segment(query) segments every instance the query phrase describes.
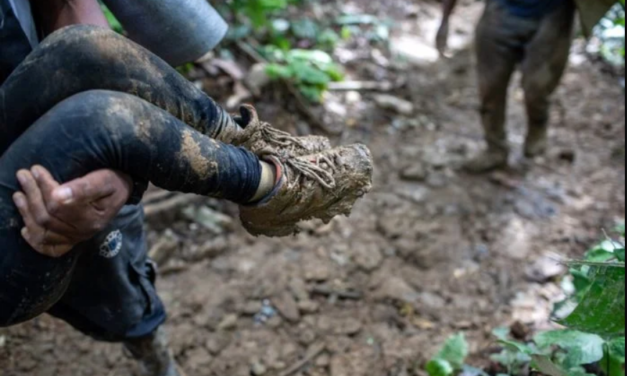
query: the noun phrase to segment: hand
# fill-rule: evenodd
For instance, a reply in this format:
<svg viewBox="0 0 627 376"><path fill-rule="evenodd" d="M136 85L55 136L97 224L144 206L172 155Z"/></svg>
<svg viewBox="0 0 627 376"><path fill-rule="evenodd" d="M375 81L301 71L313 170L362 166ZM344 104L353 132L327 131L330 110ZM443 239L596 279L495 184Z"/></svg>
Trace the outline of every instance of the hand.
<svg viewBox="0 0 627 376"><path fill-rule="evenodd" d="M447 48L448 50L449 29L449 25L448 21L443 21L438 31L436 39L436 46L439 52L442 57L446 56Z"/></svg>
<svg viewBox="0 0 627 376"><path fill-rule="evenodd" d="M132 192L132 180L127 175L111 170L100 170L83 177L62 185L57 182L46 169L40 166L36 166L29 170L21 170L16 174L24 192L15 193L13 199L26 225L21 234L29 245L41 254L52 257L60 257L66 254L79 243L90 239L105 228L127 202Z"/></svg>

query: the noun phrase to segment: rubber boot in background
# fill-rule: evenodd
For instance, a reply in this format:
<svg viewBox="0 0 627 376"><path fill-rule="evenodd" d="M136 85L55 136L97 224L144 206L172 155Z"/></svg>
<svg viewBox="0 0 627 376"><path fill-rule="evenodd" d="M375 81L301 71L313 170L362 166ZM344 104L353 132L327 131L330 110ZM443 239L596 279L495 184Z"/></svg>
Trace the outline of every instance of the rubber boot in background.
<svg viewBox="0 0 627 376"><path fill-rule="evenodd" d="M218 45L226 35L229 26L213 7L205 0L103 0L124 27L130 38L153 52L173 66L177 66L197 60L205 55Z"/></svg>

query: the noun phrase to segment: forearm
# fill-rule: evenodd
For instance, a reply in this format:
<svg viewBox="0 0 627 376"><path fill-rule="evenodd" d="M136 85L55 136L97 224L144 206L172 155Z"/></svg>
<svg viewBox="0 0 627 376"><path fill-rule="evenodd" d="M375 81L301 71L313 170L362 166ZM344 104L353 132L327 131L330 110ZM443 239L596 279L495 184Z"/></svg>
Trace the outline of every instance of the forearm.
<svg viewBox="0 0 627 376"><path fill-rule="evenodd" d="M105 27L109 27L107 20L103 13L97 0L30 0L31 4L39 29L44 35L48 35L61 28L72 25L84 24Z"/></svg>

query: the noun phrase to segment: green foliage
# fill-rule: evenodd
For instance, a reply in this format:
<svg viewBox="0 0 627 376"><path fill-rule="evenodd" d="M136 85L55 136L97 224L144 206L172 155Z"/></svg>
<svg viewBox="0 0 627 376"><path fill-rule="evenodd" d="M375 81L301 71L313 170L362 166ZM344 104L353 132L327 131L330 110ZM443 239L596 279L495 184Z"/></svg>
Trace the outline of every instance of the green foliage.
<svg viewBox="0 0 627 376"><path fill-rule="evenodd" d="M568 317L560 322L564 325L571 328L601 335L607 337L625 335L625 265L621 266L611 266L594 268L592 282L575 311Z"/></svg>
<svg viewBox="0 0 627 376"><path fill-rule="evenodd" d="M505 349L501 354L496 355L492 359L507 368L510 375L516 375L529 363L533 368L549 376L583 376L588 375L582 366L599 362L607 376L624 376L625 354L625 266L624 262L625 246L617 241L607 240L594 247L587 253L584 261L574 262L571 270L575 292L571 298L556 305L556 312L564 309L570 303L576 308L560 322L570 329L546 332L536 335L532 343L521 343L509 340L509 329L496 329L493 333ZM624 238L626 228L622 225L615 230Z"/></svg>
<svg viewBox="0 0 627 376"><path fill-rule="evenodd" d="M330 82L342 80L344 75L339 65L334 63L327 51L332 51L341 39L337 32L329 25L323 25L310 18L303 17L292 20L286 18L286 12L290 5L302 4L303 0L234 0L231 4L231 11L238 24L231 28L230 39L243 39L252 37L261 44L257 51L268 60L267 72L272 79L289 81L309 100L316 103L320 102ZM311 49L304 49L299 46L306 46Z"/></svg>
<svg viewBox="0 0 627 376"><path fill-rule="evenodd" d="M430 376L451 376L457 371L463 371L465 361L469 354L469 347L464 335L460 333L449 338L445 343L443 347L439 352L426 366L426 370Z"/></svg>
<svg viewBox="0 0 627 376"><path fill-rule="evenodd" d="M625 66L625 54L626 50L625 39L625 0L620 0L614 8L612 8L605 18L600 23L595 30L595 34L601 41L600 55L605 60L611 64L617 66Z"/></svg>
<svg viewBox="0 0 627 376"><path fill-rule="evenodd" d="M265 55L269 60L275 62L267 66L267 72L270 77L274 79L282 79L291 81L298 87L304 96L313 102L319 102L322 98L323 93L327 90L329 83L335 81L339 81L343 79L343 74L340 66L334 63L330 55L320 50L306 50L296 49L285 52L273 46L269 46L263 51Z"/></svg>
<svg viewBox="0 0 627 376"><path fill-rule="evenodd" d="M100 3L101 7L111 28L116 32L122 34L124 33L124 29L120 22L117 19L109 9L101 2Z"/></svg>

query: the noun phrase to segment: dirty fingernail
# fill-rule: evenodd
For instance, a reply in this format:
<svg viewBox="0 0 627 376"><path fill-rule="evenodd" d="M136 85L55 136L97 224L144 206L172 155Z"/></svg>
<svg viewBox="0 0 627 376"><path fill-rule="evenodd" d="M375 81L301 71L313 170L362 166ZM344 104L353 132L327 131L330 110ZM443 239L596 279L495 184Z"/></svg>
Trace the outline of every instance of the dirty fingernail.
<svg viewBox="0 0 627 376"><path fill-rule="evenodd" d="M63 202L67 202L72 200L73 198L73 192L71 188L67 187L63 187L56 190L55 189L54 195L55 197Z"/></svg>

